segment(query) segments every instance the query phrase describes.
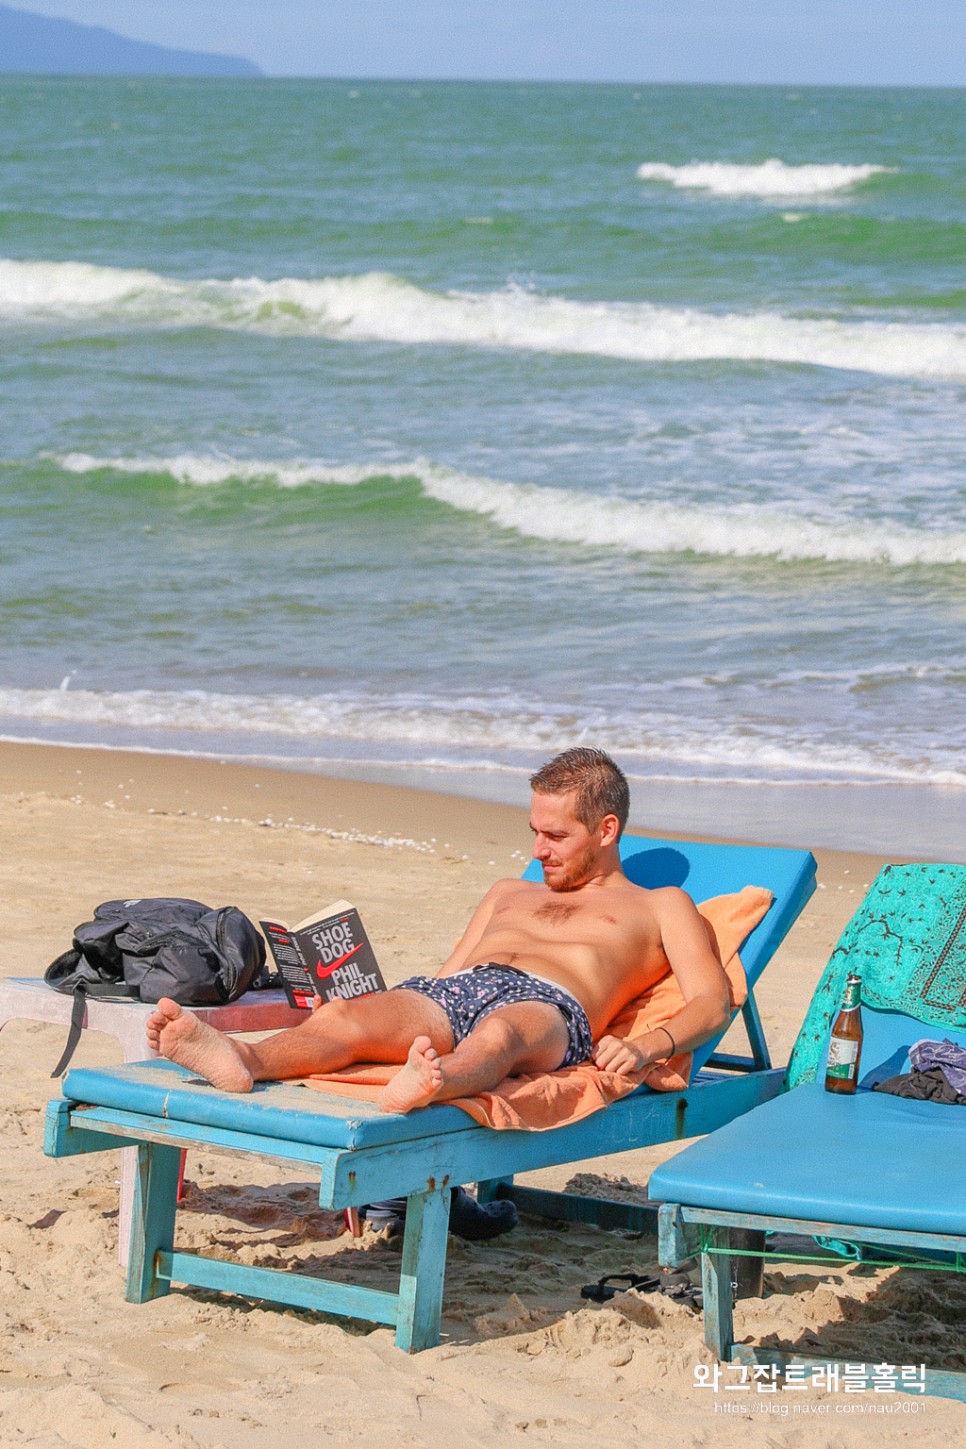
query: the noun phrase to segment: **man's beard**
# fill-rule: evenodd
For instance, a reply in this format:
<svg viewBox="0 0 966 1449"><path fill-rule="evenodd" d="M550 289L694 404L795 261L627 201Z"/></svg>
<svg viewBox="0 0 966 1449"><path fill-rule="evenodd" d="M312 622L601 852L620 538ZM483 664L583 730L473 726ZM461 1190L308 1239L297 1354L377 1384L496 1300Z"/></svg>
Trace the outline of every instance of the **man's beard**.
<svg viewBox="0 0 966 1449"><path fill-rule="evenodd" d="M544 867L544 882L554 893L566 893L581 888L596 873L593 867L597 859L591 849L584 854L557 868L557 873L553 879L548 879L546 867Z"/></svg>

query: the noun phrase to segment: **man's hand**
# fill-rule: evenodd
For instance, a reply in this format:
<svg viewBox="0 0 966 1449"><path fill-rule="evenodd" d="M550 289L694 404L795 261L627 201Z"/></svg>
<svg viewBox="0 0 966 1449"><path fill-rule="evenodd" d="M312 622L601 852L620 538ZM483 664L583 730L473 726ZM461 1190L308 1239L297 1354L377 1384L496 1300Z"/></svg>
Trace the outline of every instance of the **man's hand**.
<svg viewBox="0 0 966 1449"><path fill-rule="evenodd" d="M605 1035L595 1045L592 1052L592 1059L599 1070L610 1072L623 1076L629 1076L641 1071L650 1064L651 1059L629 1040Z"/></svg>

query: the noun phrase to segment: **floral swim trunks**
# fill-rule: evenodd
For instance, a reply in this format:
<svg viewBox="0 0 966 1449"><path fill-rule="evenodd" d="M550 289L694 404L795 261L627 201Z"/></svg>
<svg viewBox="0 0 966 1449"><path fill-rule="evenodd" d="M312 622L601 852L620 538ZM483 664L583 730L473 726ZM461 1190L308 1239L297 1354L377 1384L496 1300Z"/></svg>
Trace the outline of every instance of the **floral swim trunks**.
<svg viewBox="0 0 966 1449"><path fill-rule="evenodd" d="M525 1002L539 1002L554 1006L560 1011L568 1031L569 1045L560 1067L572 1066L589 1059L593 1042L589 1022L582 1006L570 993L550 981L503 964L485 963L444 978L414 976L400 983L397 988L414 991L436 1002L444 1011L452 1029L455 1047L486 1017L502 1007Z"/></svg>

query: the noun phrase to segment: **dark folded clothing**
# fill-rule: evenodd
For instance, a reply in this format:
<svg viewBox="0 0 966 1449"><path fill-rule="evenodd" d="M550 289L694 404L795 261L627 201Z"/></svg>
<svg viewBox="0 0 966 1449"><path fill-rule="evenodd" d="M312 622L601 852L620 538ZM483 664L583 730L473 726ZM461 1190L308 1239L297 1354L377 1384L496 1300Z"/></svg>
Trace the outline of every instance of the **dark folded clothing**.
<svg viewBox="0 0 966 1449"><path fill-rule="evenodd" d="M925 1071L913 1071L894 1076L874 1086L873 1090L911 1099L932 1101L952 1105L966 1105L966 1096L958 1092L950 1082L941 1068L936 1067Z"/></svg>
<svg viewBox="0 0 966 1449"><path fill-rule="evenodd" d="M462 1187L452 1189L448 1230L467 1241L488 1241L513 1229L517 1224L518 1216L515 1204L508 1200L498 1200L485 1204L479 1203ZM365 1209L365 1215L371 1226L396 1232L402 1228L406 1215L406 1198L394 1198L371 1204Z"/></svg>

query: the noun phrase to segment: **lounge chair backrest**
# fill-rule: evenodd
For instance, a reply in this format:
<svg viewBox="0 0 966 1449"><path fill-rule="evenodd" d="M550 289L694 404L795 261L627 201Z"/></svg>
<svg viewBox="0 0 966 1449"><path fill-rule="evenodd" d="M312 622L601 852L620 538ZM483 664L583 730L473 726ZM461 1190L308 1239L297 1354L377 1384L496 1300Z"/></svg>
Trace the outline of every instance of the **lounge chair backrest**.
<svg viewBox="0 0 966 1449"><path fill-rule="evenodd" d="M841 938L818 985L792 1053L786 1080L787 1088L813 1080L823 1071L831 1022L840 1005L846 977L851 971L862 977L863 1024L866 1036L862 1061L863 1079L871 1068L919 1038L962 1040L966 1027L966 865L918 864L883 867Z"/></svg>

